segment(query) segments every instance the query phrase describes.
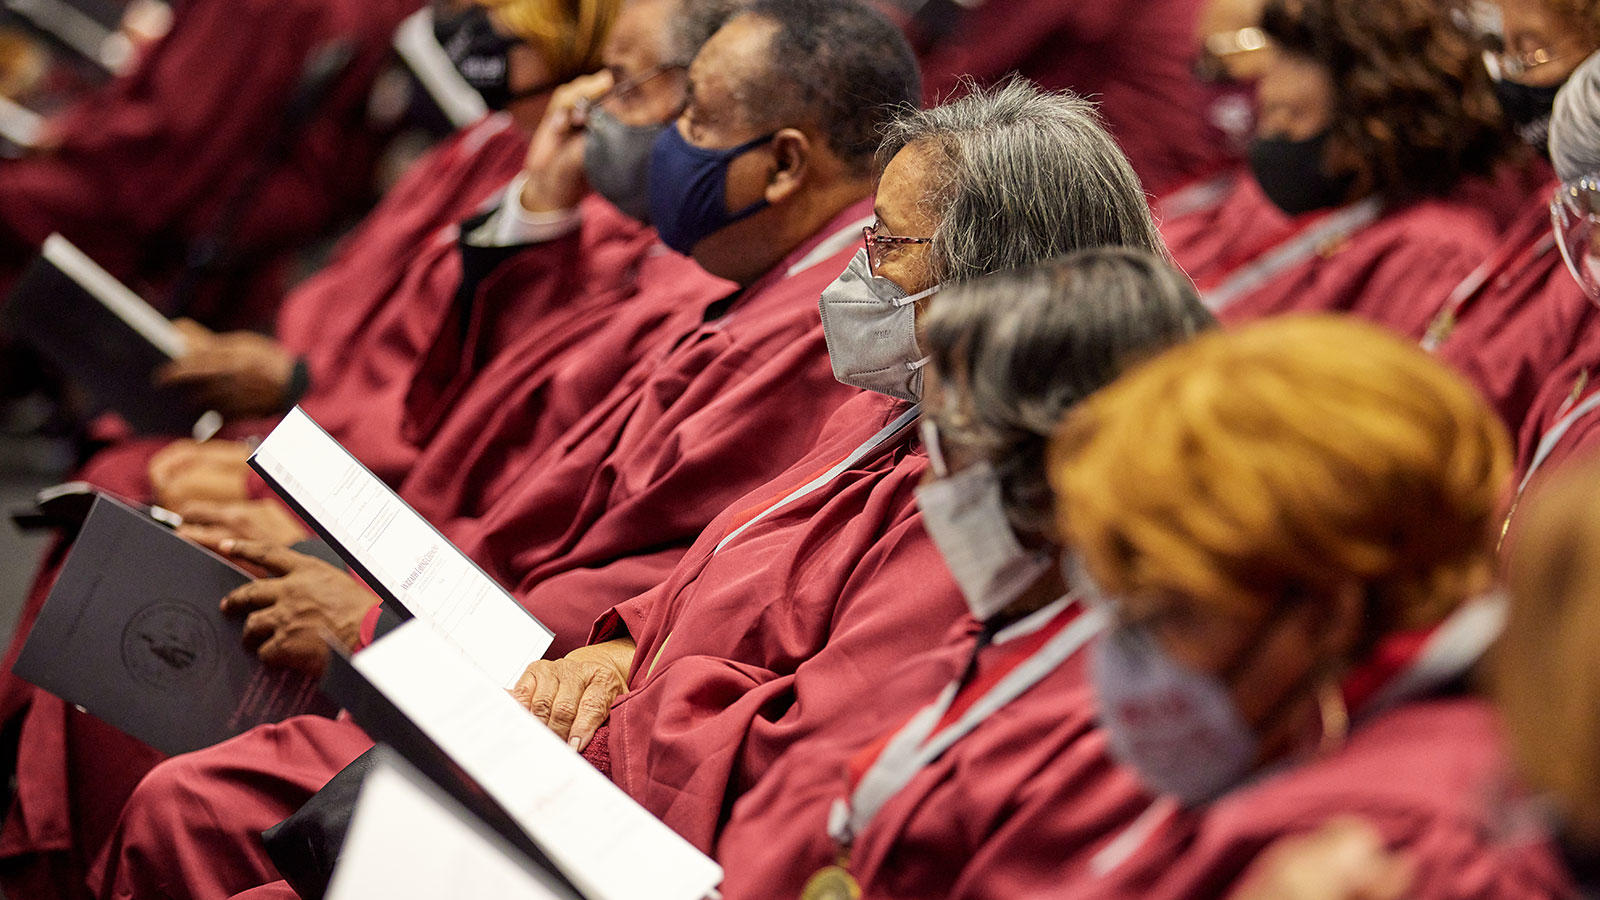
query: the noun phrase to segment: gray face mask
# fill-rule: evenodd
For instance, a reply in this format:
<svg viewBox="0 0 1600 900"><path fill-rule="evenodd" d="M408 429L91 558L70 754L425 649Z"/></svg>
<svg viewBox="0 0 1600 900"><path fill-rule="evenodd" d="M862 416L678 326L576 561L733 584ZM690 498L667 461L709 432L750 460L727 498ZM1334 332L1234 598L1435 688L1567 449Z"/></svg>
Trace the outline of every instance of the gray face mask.
<svg viewBox="0 0 1600 900"><path fill-rule="evenodd" d="M916 341L915 302L938 293L938 287L909 296L893 282L872 274L865 248L857 252L845 271L821 295L820 312L832 368L837 380L844 384L914 402L921 401L923 379L922 369L927 362Z"/></svg>
<svg viewBox="0 0 1600 900"><path fill-rule="evenodd" d="M1145 629L1120 625L1107 631L1092 648L1089 673L1114 757L1136 771L1142 781L1155 792L1172 795L1188 807L1203 804L1245 780L1253 768L1258 752L1258 738L1240 715L1225 684L1217 677L1196 672L1172 659Z"/></svg>
<svg viewBox="0 0 1600 900"><path fill-rule="evenodd" d="M1005 513L999 477L991 465L980 461L952 475L943 461L937 430L929 420L922 421L922 435L936 480L917 489L916 497L925 528L939 550L976 619L984 622L1003 611L1047 571L1052 564L1049 554L1024 549Z"/></svg>
<svg viewBox="0 0 1600 900"><path fill-rule="evenodd" d="M630 127L597 106L588 111L583 164L587 181L593 189L627 215L649 225L649 162L656 141L669 123Z"/></svg>

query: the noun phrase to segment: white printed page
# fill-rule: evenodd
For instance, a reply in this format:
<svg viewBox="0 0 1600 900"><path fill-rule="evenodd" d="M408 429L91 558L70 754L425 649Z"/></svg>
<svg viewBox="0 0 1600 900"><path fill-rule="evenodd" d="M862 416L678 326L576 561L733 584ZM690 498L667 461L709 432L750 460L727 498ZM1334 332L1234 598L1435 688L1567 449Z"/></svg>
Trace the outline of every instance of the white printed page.
<svg viewBox="0 0 1600 900"><path fill-rule="evenodd" d="M720 867L640 806L429 629L408 622L354 658L354 666L508 812L585 895L595 900L699 900L711 894L723 876Z"/></svg>
<svg viewBox="0 0 1600 900"><path fill-rule="evenodd" d="M390 900L436 900L447 897L465 900L561 900L562 894L549 887L548 876L526 861L497 835L469 818L470 814L402 762L383 755L364 781L351 827L341 851L327 896L331 900L366 900L377 896Z"/></svg>
<svg viewBox="0 0 1600 900"><path fill-rule="evenodd" d="M330 535L335 548L373 576L410 614L432 625L464 653L495 682L509 689L529 664L543 656L553 636L507 592L297 407L259 446L252 459L271 480Z"/></svg>
<svg viewBox="0 0 1600 900"><path fill-rule="evenodd" d="M168 357L177 358L186 353L186 341L174 325L133 291L123 284L74 245L58 234L50 234L41 247L41 256L77 283L142 337Z"/></svg>

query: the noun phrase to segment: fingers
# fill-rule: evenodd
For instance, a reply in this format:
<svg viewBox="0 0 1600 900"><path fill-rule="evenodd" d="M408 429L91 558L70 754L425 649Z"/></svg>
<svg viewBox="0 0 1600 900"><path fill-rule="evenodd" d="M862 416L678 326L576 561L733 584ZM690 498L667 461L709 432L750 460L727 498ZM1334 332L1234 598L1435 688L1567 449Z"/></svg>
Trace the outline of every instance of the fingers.
<svg viewBox="0 0 1600 900"><path fill-rule="evenodd" d="M251 613L245 620L242 632L244 646L249 650L256 651L262 648L277 634L279 625L278 617L275 609L271 607Z"/></svg>
<svg viewBox="0 0 1600 900"><path fill-rule="evenodd" d="M228 556L257 566L271 573L283 575L305 567L317 561L313 558L282 546L262 541L227 539L218 543L218 551Z"/></svg>
<svg viewBox="0 0 1600 900"><path fill-rule="evenodd" d="M601 677L591 680L586 687L578 703L577 711L568 734L568 741L574 750L581 752L586 748L597 730L609 717L612 702L616 693L609 677L602 673Z"/></svg>
<svg viewBox="0 0 1600 900"><path fill-rule="evenodd" d="M558 685L551 703L547 724L554 733L563 740L569 740L573 723L578 713L579 704L589 683L588 679L574 678L564 678Z"/></svg>
<svg viewBox="0 0 1600 900"><path fill-rule="evenodd" d="M177 318L172 323L185 339L195 343L207 341L215 336L214 332L197 322L189 318Z"/></svg>
<svg viewBox="0 0 1600 900"><path fill-rule="evenodd" d="M554 701L560 680L549 667L536 671L527 707L532 714L541 721L548 724L550 720Z"/></svg>
<svg viewBox="0 0 1600 900"><path fill-rule="evenodd" d="M180 509L174 510L186 523L198 525L221 526L233 527L237 525L238 515L231 506L212 501L202 500L194 500L179 505Z"/></svg>
<svg viewBox="0 0 1600 900"><path fill-rule="evenodd" d="M536 671L545 663L541 660L530 664L509 691L510 695L522 706L529 709L537 680Z"/></svg>
<svg viewBox="0 0 1600 900"><path fill-rule="evenodd" d="M231 592L222 599L220 606L221 611L226 614L235 614L272 607L279 598L277 582L273 580L259 580L242 586Z"/></svg>

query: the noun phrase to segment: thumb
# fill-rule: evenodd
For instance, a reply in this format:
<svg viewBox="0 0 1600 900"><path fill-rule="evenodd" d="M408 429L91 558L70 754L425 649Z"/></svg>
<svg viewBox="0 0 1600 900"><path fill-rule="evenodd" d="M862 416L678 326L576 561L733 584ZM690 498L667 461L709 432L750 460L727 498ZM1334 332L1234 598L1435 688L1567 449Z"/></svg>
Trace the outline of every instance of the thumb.
<svg viewBox="0 0 1600 900"><path fill-rule="evenodd" d="M189 318L180 318L173 321L174 326L191 346L207 342L215 336L208 328Z"/></svg>

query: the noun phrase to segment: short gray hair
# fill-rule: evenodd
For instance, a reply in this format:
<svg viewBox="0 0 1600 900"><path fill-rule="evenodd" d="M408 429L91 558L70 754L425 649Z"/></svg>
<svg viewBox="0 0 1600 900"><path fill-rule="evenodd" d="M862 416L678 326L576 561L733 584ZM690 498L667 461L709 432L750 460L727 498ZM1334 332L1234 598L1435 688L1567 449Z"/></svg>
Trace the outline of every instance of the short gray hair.
<svg viewBox="0 0 1600 900"><path fill-rule="evenodd" d="M928 411L949 443L991 463L999 475L1008 516L1018 532L1055 540L1053 506L1046 470L1047 445L1064 414L1131 366L1216 325L1187 277L1147 249L1093 248L1027 269L976 279L941 292L930 306L924 322L924 344L943 389L944 404Z"/></svg>
<svg viewBox="0 0 1600 900"><path fill-rule="evenodd" d="M669 43L669 58L663 61L671 64L688 66L705 43L730 19L749 5L752 0L678 0L678 9L673 17L666 36Z"/></svg>
<svg viewBox="0 0 1600 900"><path fill-rule="evenodd" d="M1022 79L1013 79L994 89L971 86L966 96L936 108L906 112L889 125L879 151L880 170L900 151L913 144L933 151L940 167L938 195L926 199L943 220L935 231L929 255L932 276L943 284L1031 264L1081 249L1100 246L1136 247L1165 257L1166 250L1153 221L1140 181L1088 101L1068 92L1047 92Z"/></svg>
<svg viewBox="0 0 1600 900"><path fill-rule="evenodd" d="M1564 182L1572 182L1600 172L1600 52L1587 59L1570 77L1557 95L1549 126L1549 149L1558 177Z"/></svg>

